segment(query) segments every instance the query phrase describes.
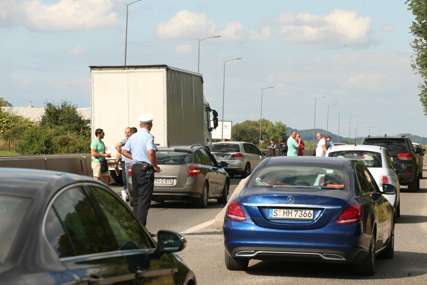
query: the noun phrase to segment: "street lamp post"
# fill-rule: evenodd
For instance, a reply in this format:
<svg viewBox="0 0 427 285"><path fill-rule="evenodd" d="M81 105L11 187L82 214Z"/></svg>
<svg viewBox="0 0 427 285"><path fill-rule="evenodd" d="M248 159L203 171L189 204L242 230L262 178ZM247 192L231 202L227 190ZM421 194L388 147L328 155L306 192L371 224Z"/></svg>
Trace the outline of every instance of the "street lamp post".
<svg viewBox="0 0 427 285"><path fill-rule="evenodd" d="M319 99L323 99L327 97L325 96L316 96L314 99L314 124L313 128L316 129L317 117L317 102Z"/></svg>
<svg viewBox="0 0 427 285"><path fill-rule="evenodd" d="M126 4L126 17L125 34L125 43L124 60L124 66L127 66L127 54L128 36L128 22L129 6L130 6L138 2L140 2L143 0L136 0L132 2Z"/></svg>
<svg viewBox="0 0 427 285"><path fill-rule="evenodd" d="M263 101L264 91L268 89L272 89L276 87L273 86L269 86L267 87L261 88L260 105L260 114L259 131L260 131L259 136L259 141L261 144L262 140L262 129L263 111Z"/></svg>
<svg viewBox="0 0 427 285"><path fill-rule="evenodd" d="M226 71L226 65L231 62L236 61L242 60L242 58L240 57L237 57L225 60L224 59L223 70L223 81L222 100L222 106L221 119L222 123L221 130L221 139L223 142L224 138L224 114L225 110L224 106L225 100L225 89Z"/></svg>
<svg viewBox="0 0 427 285"><path fill-rule="evenodd" d="M210 36L202 38L198 38L197 41L198 39L198 44L197 61L197 71L199 74L200 70L200 54L201 42L209 39L219 38L222 36L220 35L213 35L215 36Z"/></svg>

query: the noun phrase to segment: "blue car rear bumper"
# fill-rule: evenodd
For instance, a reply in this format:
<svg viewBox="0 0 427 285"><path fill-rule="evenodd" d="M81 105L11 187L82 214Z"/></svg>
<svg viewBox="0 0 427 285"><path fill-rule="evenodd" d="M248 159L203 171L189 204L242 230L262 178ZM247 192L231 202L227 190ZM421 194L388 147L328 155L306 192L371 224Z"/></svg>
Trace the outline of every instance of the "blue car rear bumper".
<svg viewBox="0 0 427 285"><path fill-rule="evenodd" d="M357 262L368 254L368 248L364 248L362 244L369 244L369 238L361 234L360 224L348 225L340 225L332 224L322 228L305 230L300 229L296 230L290 230L260 227L251 221L239 222L234 222L226 219L224 223L224 236L225 248L230 255L237 258L259 259L278 258L285 260L309 259L327 262L348 263Z"/></svg>

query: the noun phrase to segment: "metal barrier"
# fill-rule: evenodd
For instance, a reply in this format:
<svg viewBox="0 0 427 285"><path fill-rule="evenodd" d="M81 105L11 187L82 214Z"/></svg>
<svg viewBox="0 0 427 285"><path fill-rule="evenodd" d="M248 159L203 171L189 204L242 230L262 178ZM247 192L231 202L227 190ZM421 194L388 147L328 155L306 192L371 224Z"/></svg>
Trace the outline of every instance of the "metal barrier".
<svg viewBox="0 0 427 285"><path fill-rule="evenodd" d="M66 172L83 175L92 176L91 161L91 156L88 154L72 154L68 155L49 155L27 156L4 157L0 157L0 167L17 168L24 168L37 169L59 171Z"/></svg>

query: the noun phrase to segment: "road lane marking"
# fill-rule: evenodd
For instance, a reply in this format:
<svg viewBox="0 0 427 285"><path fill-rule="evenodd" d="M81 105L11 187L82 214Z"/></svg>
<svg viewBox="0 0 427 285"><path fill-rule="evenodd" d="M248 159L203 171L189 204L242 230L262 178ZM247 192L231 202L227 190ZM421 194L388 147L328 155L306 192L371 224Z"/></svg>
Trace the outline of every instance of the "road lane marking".
<svg viewBox="0 0 427 285"><path fill-rule="evenodd" d="M187 229L182 232L184 234L188 234L197 232L202 230L203 229L207 228L212 225L215 221L215 219L212 219L194 226Z"/></svg>

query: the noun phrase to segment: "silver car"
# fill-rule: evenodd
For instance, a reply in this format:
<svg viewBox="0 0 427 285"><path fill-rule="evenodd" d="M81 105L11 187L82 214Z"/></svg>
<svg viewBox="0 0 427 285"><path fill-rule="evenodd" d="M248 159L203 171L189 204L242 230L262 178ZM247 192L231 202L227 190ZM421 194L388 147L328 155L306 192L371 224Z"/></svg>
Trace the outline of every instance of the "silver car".
<svg viewBox="0 0 427 285"><path fill-rule="evenodd" d="M157 152L157 161L162 171L155 174L155 185L153 193L152 200L159 202L174 200L193 200L198 207L204 208L208 206L208 199L215 198L220 203L226 205L229 192L230 179L227 173L224 169L225 163L218 163L207 147L199 146L187 146L167 148L160 148ZM128 187L130 195L131 206L133 203L132 179L129 179Z"/></svg>
<svg viewBox="0 0 427 285"><path fill-rule="evenodd" d="M221 142L212 144L212 152L218 161L227 163L226 170L231 174L239 174L245 177L249 175L256 166L264 159L264 155L254 144L245 142Z"/></svg>

